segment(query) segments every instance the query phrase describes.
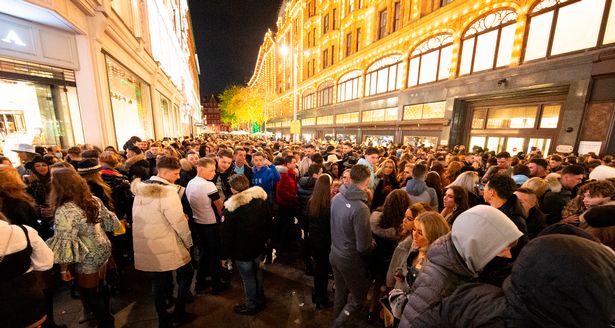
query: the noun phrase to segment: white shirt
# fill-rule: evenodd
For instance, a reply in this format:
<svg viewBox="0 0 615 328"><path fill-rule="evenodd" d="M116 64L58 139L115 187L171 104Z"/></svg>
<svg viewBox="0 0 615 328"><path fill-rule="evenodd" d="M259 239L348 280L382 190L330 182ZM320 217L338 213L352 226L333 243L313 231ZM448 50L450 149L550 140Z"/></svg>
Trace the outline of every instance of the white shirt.
<svg viewBox="0 0 615 328"><path fill-rule="evenodd" d="M28 233L28 235L32 249L31 260L31 267L28 272L33 270L38 271L45 271L51 268L54 262L54 255L52 251L33 228L24 225ZM10 225L7 221L0 220L0 256L12 254L25 249L27 245L27 239L22 229L15 225Z"/></svg>
<svg viewBox="0 0 615 328"><path fill-rule="evenodd" d="M186 190L186 195L192 209L194 219L197 224L216 224L216 218L214 210L212 206L212 196L215 200L219 197L216 185L212 182L208 181L201 177L197 176L188 183Z"/></svg>

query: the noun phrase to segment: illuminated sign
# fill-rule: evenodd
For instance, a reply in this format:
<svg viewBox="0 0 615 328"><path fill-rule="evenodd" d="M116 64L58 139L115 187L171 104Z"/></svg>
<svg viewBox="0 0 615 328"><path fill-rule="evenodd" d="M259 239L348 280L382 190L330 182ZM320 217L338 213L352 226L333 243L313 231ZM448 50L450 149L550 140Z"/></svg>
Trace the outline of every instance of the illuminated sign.
<svg viewBox="0 0 615 328"><path fill-rule="evenodd" d="M26 45L17 34L14 30L9 30L9 31L4 38L1 39L1 41L6 43L13 44L20 46L25 47Z"/></svg>

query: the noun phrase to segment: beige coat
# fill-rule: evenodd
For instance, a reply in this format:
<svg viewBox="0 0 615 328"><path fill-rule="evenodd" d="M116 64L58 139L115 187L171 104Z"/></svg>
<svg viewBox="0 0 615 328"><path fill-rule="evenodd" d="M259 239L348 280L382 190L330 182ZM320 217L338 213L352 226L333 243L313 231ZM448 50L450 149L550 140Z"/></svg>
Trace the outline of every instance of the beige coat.
<svg viewBox="0 0 615 328"><path fill-rule="evenodd" d="M189 249L192 245L192 240L186 216L183 212L181 200L178 191L179 186L171 184L164 180L154 176L149 181L156 181L152 183L141 182L138 178L132 184L131 189L135 196L133 208L133 237L135 268L142 271L153 272L161 272L174 270L188 263L191 259Z"/></svg>

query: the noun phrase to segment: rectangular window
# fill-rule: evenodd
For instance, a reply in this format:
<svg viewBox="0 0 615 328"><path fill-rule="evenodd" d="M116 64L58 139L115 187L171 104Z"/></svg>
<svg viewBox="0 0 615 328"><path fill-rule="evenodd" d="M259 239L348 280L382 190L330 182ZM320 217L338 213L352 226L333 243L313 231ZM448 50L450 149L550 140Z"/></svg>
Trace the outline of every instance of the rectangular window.
<svg viewBox="0 0 615 328"><path fill-rule="evenodd" d="M316 119L314 118L308 118L301 120L301 125L304 126L312 126L316 124Z"/></svg>
<svg viewBox="0 0 615 328"><path fill-rule="evenodd" d="M312 31L312 41L311 39L312 46L315 46L316 44L315 39L316 41L316 28L313 28Z"/></svg>
<svg viewBox="0 0 615 328"><path fill-rule="evenodd" d="M472 126L471 124L472 129L484 129L485 124L487 116L487 109L478 109L474 111L472 121ZM483 146L480 147L484 147L484 144Z"/></svg>
<svg viewBox="0 0 615 328"><path fill-rule="evenodd" d="M329 30L329 14L326 14L323 18L323 34L326 34Z"/></svg>
<svg viewBox="0 0 615 328"><path fill-rule="evenodd" d="M346 45L345 56L350 56L352 52L352 33L348 33L346 36Z"/></svg>
<svg viewBox="0 0 615 328"><path fill-rule="evenodd" d="M379 13L379 20L378 35L378 39L382 39L386 36L387 28L386 30L387 24L387 10L384 10Z"/></svg>
<svg viewBox="0 0 615 328"><path fill-rule="evenodd" d="M321 107L329 105L333 103L333 86L330 86L318 91L318 106Z"/></svg>
<svg viewBox="0 0 615 328"><path fill-rule="evenodd" d="M544 105L542 115L540 122L540 128L557 128L558 124L561 106L559 105Z"/></svg>
<svg viewBox="0 0 615 328"><path fill-rule="evenodd" d="M308 17L311 17L315 15L315 0L312 0L308 2Z"/></svg>
<svg viewBox="0 0 615 328"><path fill-rule="evenodd" d="M362 123L370 122L393 121L397 121L397 107L393 107L391 108L374 110L366 111L362 112Z"/></svg>
<svg viewBox="0 0 615 328"><path fill-rule="evenodd" d="M439 101L441 102L436 102L404 106L403 111L403 120L433 119L434 118L444 118L445 114L445 101Z"/></svg>
<svg viewBox="0 0 615 328"><path fill-rule="evenodd" d="M394 13L393 32L394 32L399 30L401 26L401 6L400 2L396 2L394 5Z"/></svg>
<svg viewBox="0 0 615 328"><path fill-rule="evenodd" d="M329 60L328 53L328 49L324 49L322 55L322 65L323 69L328 67L328 58Z"/></svg>
<svg viewBox="0 0 615 328"><path fill-rule="evenodd" d="M327 116L323 116L317 117L317 125L329 125L333 124L333 120L334 116L333 115L329 115Z"/></svg>
<svg viewBox="0 0 615 328"><path fill-rule="evenodd" d="M524 60L525 61L546 57L552 23L553 19L553 11L551 11L531 18L525 51Z"/></svg>
<svg viewBox="0 0 615 328"><path fill-rule="evenodd" d="M335 118L335 122L336 124L357 123L359 122L359 112L351 112L353 113L337 114Z"/></svg>
<svg viewBox="0 0 615 328"><path fill-rule="evenodd" d="M601 19L604 9L604 0L584 0L560 8L557 19L553 43L551 50L551 55L555 55L582 49L595 47L597 44L598 36L600 31Z"/></svg>
<svg viewBox="0 0 615 328"><path fill-rule="evenodd" d="M359 98L359 86L360 76L359 76L348 80L338 83L338 91L337 96L338 102L342 102Z"/></svg>
<svg viewBox="0 0 615 328"><path fill-rule="evenodd" d="M536 120L536 106L528 106L526 107L520 107L500 108L490 109L488 114L487 125L488 129L517 128L533 128Z"/></svg>
<svg viewBox="0 0 615 328"><path fill-rule="evenodd" d="M307 110L311 109L315 107L315 103L314 99L315 97L315 93L311 93L303 96L302 103L303 107L302 108L303 110Z"/></svg>
<svg viewBox="0 0 615 328"><path fill-rule="evenodd" d="M360 48L361 30L360 28L357 28L356 31L355 49L355 52L358 52Z"/></svg>
<svg viewBox="0 0 615 328"><path fill-rule="evenodd" d="M368 73L366 75L365 93L367 97L368 96L384 93L396 90L401 87L401 75L397 72L401 73L400 66L401 62L396 63Z"/></svg>
<svg viewBox="0 0 615 328"><path fill-rule="evenodd" d="M335 47L333 44L331 47L331 64L332 66L335 62Z"/></svg>
<svg viewBox="0 0 615 328"><path fill-rule="evenodd" d="M350 13L354 10L354 0L348 0L347 4L348 2L347 12Z"/></svg>
<svg viewBox="0 0 615 328"><path fill-rule="evenodd" d="M336 8L333 8L332 11L332 30L336 30L337 26L336 12Z"/></svg>

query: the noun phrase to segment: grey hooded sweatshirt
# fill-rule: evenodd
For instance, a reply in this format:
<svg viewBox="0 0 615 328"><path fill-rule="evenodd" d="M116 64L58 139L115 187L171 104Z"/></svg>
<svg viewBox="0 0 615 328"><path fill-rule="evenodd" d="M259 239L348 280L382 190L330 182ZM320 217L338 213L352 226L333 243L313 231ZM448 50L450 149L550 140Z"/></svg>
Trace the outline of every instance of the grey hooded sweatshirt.
<svg viewBox="0 0 615 328"><path fill-rule="evenodd" d="M418 202L424 202L429 204L432 209L437 210L439 205L438 197L434 188L428 187L424 181L420 179L412 179L407 182L406 191L409 195L412 201L412 205Z"/></svg>
<svg viewBox="0 0 615 328"><path fill-rule="evenodd" d="M345 258L351 258L359 256L369 252L371 247L372 235L369 222L370 214L369 208L366 204L367 200L367 196L365 192L359 189L353 184L342 185L338 194L332 199L331 210L331 238L332 242L331 253L337 256Z"/></svg>
<svg viewBox="0 0 615 328"><path fill-rule="evenodd" d="M511 220L499 210L486 205L478 205L459 215L453 225L451 233L436 240L429 248L427 255L429 262L423 266L412 287L399 327L411 327L414 320L446 297L450 295L462 284L476 281L484 267L506 247L523 235Z"/></svg>

